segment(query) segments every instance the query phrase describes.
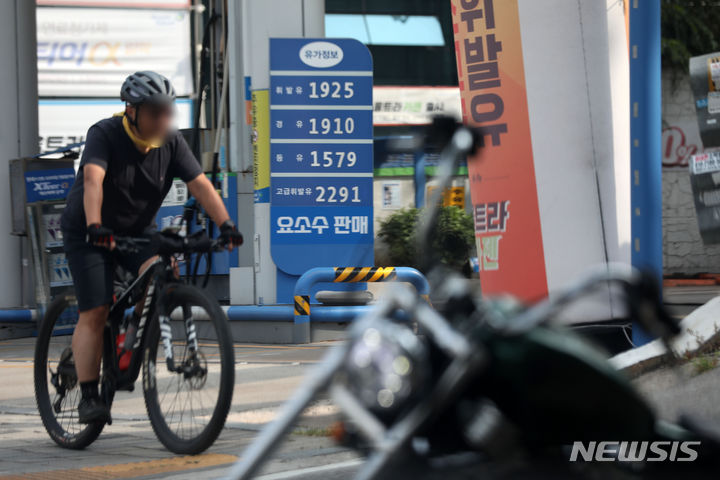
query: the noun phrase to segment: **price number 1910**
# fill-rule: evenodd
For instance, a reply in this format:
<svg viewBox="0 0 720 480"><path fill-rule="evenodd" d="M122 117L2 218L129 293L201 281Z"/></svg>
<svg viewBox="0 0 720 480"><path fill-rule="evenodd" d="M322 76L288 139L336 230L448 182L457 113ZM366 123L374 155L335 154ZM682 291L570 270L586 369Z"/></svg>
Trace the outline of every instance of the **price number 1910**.
<svg viewBox="0 0 720 480"><path fill-rule="evenodd" d="M343 120L342 118L320 118L322 119L312 118L309 119L310 127L309 134L314 135L326 135L331 133L337 135L352 134L355 129L355 122L352 117L348 117Z"/></svg>

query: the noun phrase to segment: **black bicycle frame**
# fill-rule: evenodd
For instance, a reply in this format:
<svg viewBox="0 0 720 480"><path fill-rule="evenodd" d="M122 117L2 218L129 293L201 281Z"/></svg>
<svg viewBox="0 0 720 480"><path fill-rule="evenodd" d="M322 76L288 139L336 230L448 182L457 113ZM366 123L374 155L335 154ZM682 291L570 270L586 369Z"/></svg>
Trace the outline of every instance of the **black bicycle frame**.
<svg viewBox="0 0 720 480"><path fill-rule="evenodd" d="M106 327L104 332L103 365L103 394L111 402L115 391L125 390L132 391L139 375L142 364L142 353L145 347L148 322L153 318L160 294L166 282L166 274L170 264L169 259L159 258L136 279L120 296L111 306ZM127 310L142 300L144 295L145 301L137 332L137 336L131 350L131 357L128 369L123 371L119 367L116 340L122 323Z"/></svg>

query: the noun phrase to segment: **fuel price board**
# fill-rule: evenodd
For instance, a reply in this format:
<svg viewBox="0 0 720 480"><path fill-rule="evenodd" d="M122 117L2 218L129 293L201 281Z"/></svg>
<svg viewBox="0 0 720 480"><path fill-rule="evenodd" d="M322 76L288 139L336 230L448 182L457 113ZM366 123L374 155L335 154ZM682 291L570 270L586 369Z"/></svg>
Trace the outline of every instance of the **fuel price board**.
<svg viewBox="0 0 720 480"><path fill-rule="evenodd" d="M271 183L271 252L276 265L290 275L300 275L311 268L321 266L364 266L373 264L373 181L372 58L366 47L358 41L349 39L283 39L270 39L270 161Z"/></svg>

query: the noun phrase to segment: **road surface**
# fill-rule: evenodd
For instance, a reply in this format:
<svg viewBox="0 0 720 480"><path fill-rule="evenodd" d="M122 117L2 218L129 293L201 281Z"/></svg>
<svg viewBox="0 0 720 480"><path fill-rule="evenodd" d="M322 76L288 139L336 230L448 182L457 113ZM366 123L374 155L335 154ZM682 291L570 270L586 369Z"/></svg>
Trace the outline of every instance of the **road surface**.
<svg viewBox="0 0 720 480"><path fill-rule="evenodd" d="M59 448L49 439L36 412L32 378L34 339L0 340L0 480L41 479L97 480L127 478L174 478L182 480L221 478L265 423L272 419L278 407L299 384L309 369L320 360L330 344L326 343L297 346L236 345L236 384L231 412L225 429L214 446L204 454L197 456L177 456L170 453L156 440L146 416L140 387L133 393L119 392L113 410L114 422L92 446L82 451L70 451ZM333 406L321 398L306 414L284 445L268 464L260 479L265 480L330 480L351 478L360 461L355 453L336 446L324 433L338 414ZM673 421L682 413L691 413L703 426L720 431L720 367L698 374L691 361L680 368L665 368L644 375L634 381L664 419Z"/></svg>
<svg viewBox="0 0 720 480"><path fill-rule="evenodd" d="M167 451L156 439L146 416L140 383L134 393L121 392L117 394L113 412L114 424L107 427L95 443L83 451L72 451L59 448L48 437L36 411L32 375L34 339L0 341L0 480L19 479L62 479L175 478L182 479L219 478L252 440L264 423L272 418L277 408L299 384L307 370L320 359L330 343L296 346L236 345L236 384L231 412L225 429L214 446L201 456L176 456ZM267 468L266 479L317 478L346 478L357 463L355 454L337 446L323 434L335 417L335 409L324 400L312 407Z"/></svg>

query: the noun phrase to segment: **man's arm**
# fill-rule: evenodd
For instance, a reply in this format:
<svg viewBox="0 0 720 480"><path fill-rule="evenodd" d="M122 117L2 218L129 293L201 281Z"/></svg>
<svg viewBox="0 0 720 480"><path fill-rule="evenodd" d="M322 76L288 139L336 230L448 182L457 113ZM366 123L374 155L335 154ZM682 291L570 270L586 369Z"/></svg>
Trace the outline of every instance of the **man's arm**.
<svg viewBox="0 0 720 480"><path fill-rule="evenodd" d="M187 183L188 188L192 196L196 198L211 218L216 225L221 225L230 219L229 215L224 205L220 196L213 187L211 182L204 174L200 174L195 178Z"/></svg>
<svg viewBox="0 0 720 480"><path fill-rule="evenodd" d="M214 222L220 226L220 238L224 241L227 248L232 251L234 247L239 247L243 242L243 238L230 218L228 213L220 197L211 183L203 173L196 177L187 183L189 191L200 203Z"/></svg>
<svg viewBox="0 0 720 480"><path fill-rule="evenodd" d="M83 198L84 208L86 219L86 225L98 224L102 224L101 212L103 200L103 183L105 175L105 170L100 166L93 164L86 164L83 168L84 183Z"/></svg>
<svg viewBox="0 0 720 480"><path fill-rule="evenodd" d="M115 242L111 230L102 226L102 219L101 215L103 199L103 182L105 175L105 169L97 164L92 164L88 163L82 167L84 179L83 184L83 204L85 213L87 230L87 241L93 245L100 246L113 250L115 247Z"/></svg>

